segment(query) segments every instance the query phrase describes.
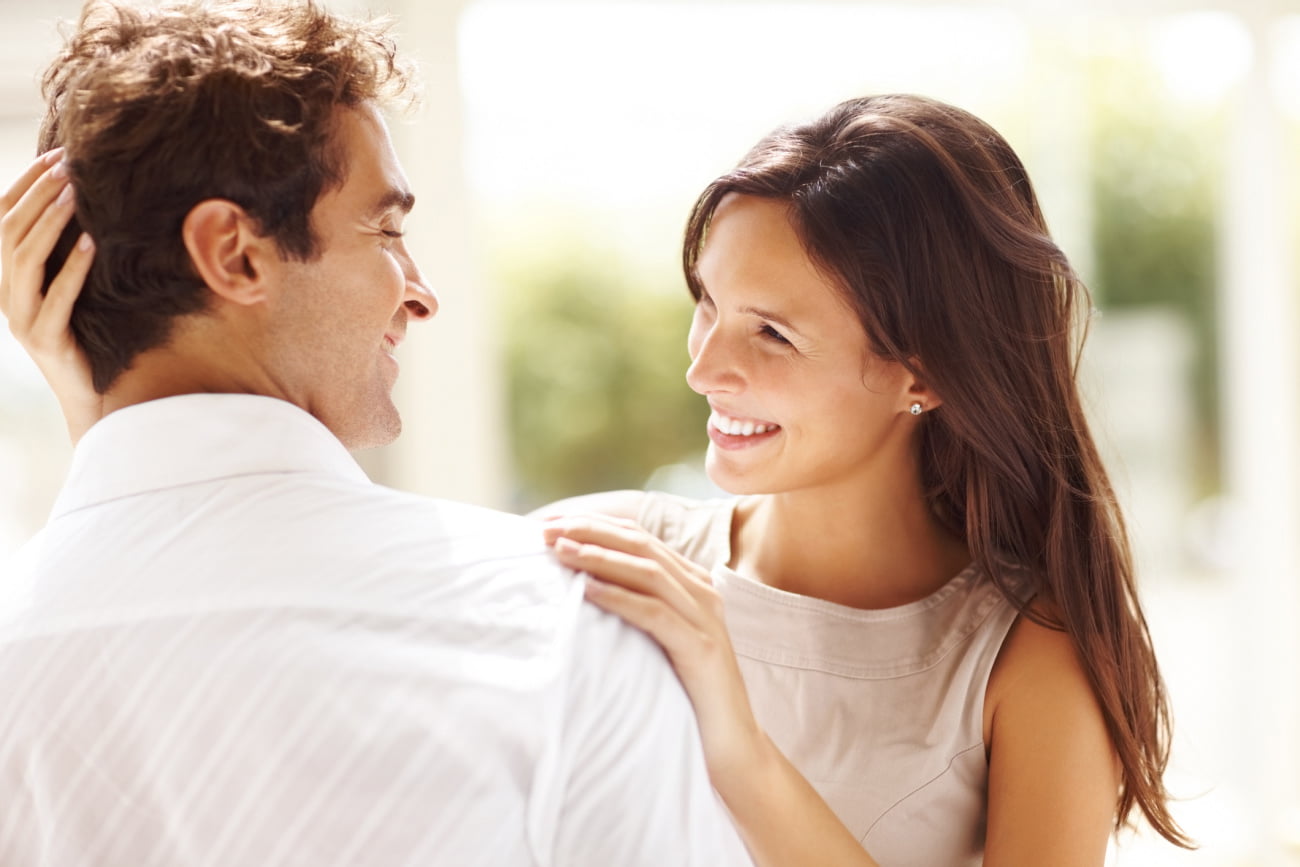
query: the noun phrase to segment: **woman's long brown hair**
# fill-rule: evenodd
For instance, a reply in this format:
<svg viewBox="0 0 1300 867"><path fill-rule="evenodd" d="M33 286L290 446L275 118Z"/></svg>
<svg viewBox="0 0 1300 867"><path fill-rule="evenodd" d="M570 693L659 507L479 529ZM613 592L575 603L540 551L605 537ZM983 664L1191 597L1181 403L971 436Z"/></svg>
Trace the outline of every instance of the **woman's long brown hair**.
<svg viewBox="0 0 1300 867"><path fill-rule="evenodd" d="M1124 522L1085 417L1076 384L1077 364L1091 309L1090 296L1049 234L1029 178L1018 156L995 130L971 114L934 100L908 95L886 95L846 101L813 122L779 129L758 143L736 168L706 187L688 219L683 262L692 294L701 297L696 265L715 208L731 192L788 201L791 218L810 257L838 284L856 311L876 354L906 365L938 393L943 405L924 417L920 434L923 478L935 512L964 538L975 560L1025 615L1069 634L1087 671L1123 769L1115 827L1127 825L1136 806L1160 835L1182 847L1191 842L1169 814L1163 777L1169 754L1172 715L1136 590Z"/></svg>

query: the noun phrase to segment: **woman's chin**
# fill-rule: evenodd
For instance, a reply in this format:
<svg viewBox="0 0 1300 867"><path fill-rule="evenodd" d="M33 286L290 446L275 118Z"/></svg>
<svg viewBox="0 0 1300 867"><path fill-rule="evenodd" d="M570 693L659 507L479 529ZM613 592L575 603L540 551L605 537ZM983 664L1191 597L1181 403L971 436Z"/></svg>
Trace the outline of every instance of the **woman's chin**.
<svg viewBox="0 0 1300 867"><path fill-rule="evenodd" d="M722 466L710 449L705 462L705 472L707 477L712 484L726 493L735 496L742 496L771 493L751 478L746 478L747 474L733 472Z"/></svg>

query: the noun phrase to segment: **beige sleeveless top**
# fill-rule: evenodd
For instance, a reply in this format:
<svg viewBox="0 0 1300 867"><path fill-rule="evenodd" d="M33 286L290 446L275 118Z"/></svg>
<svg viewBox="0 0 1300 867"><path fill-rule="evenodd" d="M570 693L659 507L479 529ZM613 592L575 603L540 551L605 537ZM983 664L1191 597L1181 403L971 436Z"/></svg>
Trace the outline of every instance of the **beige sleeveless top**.
<svg viewBox="0 0 1300 867"><path fill-rule="evenodd" d="M806 777L873 857L886 867L955 867L981 864L986 824L987 766L983 736L983 702L991 667L1017 612L1000 591L975 568L969 567L923 600L886 610L861 610L790 593L745 579L729 568L731 523L736 500L698 501L651 492L646 497L638 519L643 526L689 558L709 568L726 606L727 624L755 714L775 743Z"/></svg>

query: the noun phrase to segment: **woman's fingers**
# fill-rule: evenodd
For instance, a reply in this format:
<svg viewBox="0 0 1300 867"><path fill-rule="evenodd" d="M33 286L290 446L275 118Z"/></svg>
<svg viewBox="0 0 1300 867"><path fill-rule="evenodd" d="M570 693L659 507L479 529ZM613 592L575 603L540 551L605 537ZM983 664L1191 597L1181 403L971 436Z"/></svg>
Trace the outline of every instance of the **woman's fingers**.
<svg viewBox="0 0 1300 867"><path fill-rule="evenodd" d="M40 177L50 168L60 161L64 154L64 148L55 148L37 157L0 198L0 210L7 211L14 206L34 183Z"/></svg>
<svg viewBox="0 0 1300 867"><path fill-rule="evenodd" d="M33 226L47 209L62 193L69 183L66 164L59 160L50 161L50 154L62 155L60 151L53 151L36 160L10 188L0 202L4 214L0 219L0 254L5 255L6 263L14 250L27 236Z"/></svg>
<svg viewBox="0 0 1300 867"><path fill-rule="evenodd" d="M585 589L586 598L602 609L616 615L649 635L663 647L684 681L692 681L696 675L690 670L702 662L700 644L710 642L709 636L687 620L680 613L662 599L640 593L598 578L588 578Z"/></svg>
<svg viewBox="0 0 1300 867"><path fill-rule="evenodd" d="M23 239L5 253L0 265L0 310L9 318L11 329L21 340L33 325L44 304L42 293L46 263L63 228L73 214L74 206L70 200L61 198L46 207L28 229ZM70 193L73 187L65 185L64 190Z"/></svg>
<svg viewBox="0 0 1300 867"><path fill-rule="evenodd" d="M692 588L697 585L710 586L711 580L708 571L671 548L633 521L601 515L568 516L544 523L543 536L547 544L553 545L562 537L586 544L593 544L658 561L688 579Z"/></svg>
<svg viewBox="0 0 1300 867"><path fill-rule="evenodd" d="M94 389L89 359L76 340L70 326L72 311L92 264L95 249L90 237L83 232L43 294L47 262L76 211L76 192L69 179L61 148L37 158L0 199L0 313L7 317L10 330L32 357L60 401L73 443L104 414L102 398Z"/></svg>
<svg viewBox="0 0 1300 867"><path fill-rule="evenodd" d="M31 323L41 306L40 290L43 283L45 265L66 225L75 212L75 193L66 176L59 173L62 163L48 169L23 191L17 202L8 207L0 220L0 310L11 320L11 328L18 332ZM13 193L21 187L17 183L9 192Z"/></svg>
<svg viewBox="0 0 1300 867"><path fill-rule="evenodd" d="M590 600L619 615L650 634L668 649L681 673L707 663L719 645L726 644L723 602L711 584L707 572L634 523L593 516L569 518L546 525L543 534L565 566L594 575L597 581L587 583Z"/></svg>
<svg viewBox="0 0 1300 867"><path fill-rule="evenodd" d="M642 596L660 600L687 622L701 626L699 607L692 595L688 593L682 576L671 571L671 567L655 560L596 544L580 542L567 537L562 537L555 542L556 554L561 563L578 571L587 572L608 583L616 585Z"/></svg>
<svg viewBox="0 0 1300 867"><path fill-rule="evenodd" d="M549 523L543 531L562 562L596 576L587 579L585 594L589 601L646 633L665 650L696 711L708 768L715 781L728 778L743 768L763 736L753 714L725 625L724 606L720 595L711 584L707 571L678 553L634 523L597 516L571 517Z"/></svg>
<svg viewBox="0 0 1300 867"><path fill-rule="evenodd" d="M649 544L655 538L633 522L600 514L587 514L562 517L546 521L543 527L543 535L548 544L552 544L562 536L603 544L633 553L649 554Z"/></svg>
<svg viewBox="0 0 1300 867"><path fill-rule="evenodd" d="M82 289L94 258L94 244L89 235L83 231L59 272L51 283L31 330L31 339L34 344L48 346L55 343L74 343L70 321L73 308Z"/></svg>

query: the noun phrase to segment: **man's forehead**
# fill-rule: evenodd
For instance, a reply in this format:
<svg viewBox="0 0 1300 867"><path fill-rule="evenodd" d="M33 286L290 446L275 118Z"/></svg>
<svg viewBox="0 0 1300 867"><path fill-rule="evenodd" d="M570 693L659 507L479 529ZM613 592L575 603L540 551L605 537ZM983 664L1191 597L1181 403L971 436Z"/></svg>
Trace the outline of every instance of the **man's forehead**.
<svg viewBox="0 0 1300 867"><path fill-rule="evenodd" d="M395 211L407 213L414 207L415 199L393 149L386 125L377 108L369 103L353 107L340 107L335 133L343 163L343 181L339 192L354 201L369 218Z"/></svg>

